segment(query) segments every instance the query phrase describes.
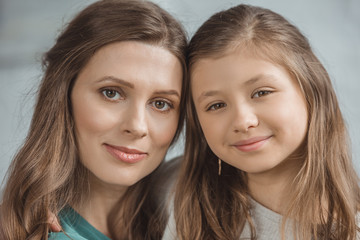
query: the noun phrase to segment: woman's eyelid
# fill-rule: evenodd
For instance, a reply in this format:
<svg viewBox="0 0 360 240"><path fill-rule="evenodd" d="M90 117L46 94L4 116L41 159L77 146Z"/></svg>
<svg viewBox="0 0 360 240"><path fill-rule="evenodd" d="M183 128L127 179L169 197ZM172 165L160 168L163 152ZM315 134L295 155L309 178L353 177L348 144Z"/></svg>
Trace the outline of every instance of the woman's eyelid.
<svg viewBox="0 0 360 240"><path fill-rule="evenodd" d="M174 102L174 100L171 100L167 98L161 97L155 97L149 101L149 104L153 110L163 114L168 113L173 110L177 110L176 109L179 104L179 103ZM160 109L155 106L156 102L163 102L165 105L165 107Z"/></svg>
<svg viewBox="0 0 360 240"><path fill-rule="evenodd" d="M155 97L149 101L151 102L149 103L153 103L158 101L163 102L164 102L170 106L170 107L174 108L176 104L176 101L175 100L164 97Z"/></svg>
<svg viewBox="0 0 360 240"><path fill-rule="evenodd" d="M100 92L102 92L106 90L109 90L118 92L121 96L125 96L125 92L121 87L117 86L105 86L100 88Z"/></svg>
<svg viewBox="0 0 360 240"><path fill-rule="evenodd" d="M122 100L126 98L126 96L124 92L121 88L117 87L113 87L107 86L109 87L103 87L99 89L100 94L105 98L105 100L112 102L116 102ZM119 95L119 98L117 99L113 99L110 97L106 96L106 91L112 91L117 92L115 93Z"/></svg>
<svg viewBox="0 0 360 240"><path fill-rule="evenodd" d="M162 102L166 105L168 106L168 110L173 109L174 109L174 105L171 103L167 101L163 100L157 100L153 101L154 105L156 102ZM156 108L158 110L163 111L165 110L163 110Z"/></svg>
<svg viewBox="0 0 360 240"><path fill-rule="evenodd" d="M180 106L181 99L179 95L175 94L155 94L151 101L163 101L169 104L172 108L176 108Z"/></svg>
<svg viewBox="0 0 360 240"><path fill-rule="evenodd" d="M161 114L165 114L170 112L176 108L170 104L166 101L160 100L155 100L150 103L150 107L154 110L153 111L157 112ZM157 108L156 106L156 102L159 102L157 101L162 102L165 104L163 108Z"/></svg>

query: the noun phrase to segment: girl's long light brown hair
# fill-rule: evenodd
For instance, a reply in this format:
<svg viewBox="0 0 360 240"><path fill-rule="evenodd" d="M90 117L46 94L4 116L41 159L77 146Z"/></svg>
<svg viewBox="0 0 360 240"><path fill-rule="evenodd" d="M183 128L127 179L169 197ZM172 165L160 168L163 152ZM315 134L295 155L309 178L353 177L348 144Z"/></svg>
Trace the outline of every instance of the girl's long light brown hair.
<svg viewBox="0 0 360 240"><path fill-rule="evenodd" d="M360 199L359 180L352 164L348 138L343 118L327 72L314 54L307 40L298 29L281 16L267 9L245 5L240 5L215 14L201 26L190 41L188 52L189 81L195 64L202 58L218 58L235 49L243 48L257 55L284 67L299 84L307 101L308 117L308 131L304 144L302 167L291 183L290 202L283 219L281 232L284 240L284 230L286 219L294 219L294 236L298 239L355 239L358 229L356 223L356 215L359 210ZM185 158L180 173L175 195L175 218L177 225L177 234L181 240L196 239L212 239L231 240L238 239L246 222L250 223L251 238L256 240L256 231L250 213L251 208L246 173L223 162L221 177L217 175L218 168L217 158L208 146L197 117L191 93L191 82L186 96L187 108Z"/></svg>
<svg viewBox="0 0 360 240"><path fill-rule="evenodd" d="M38 91L38 97L29 132L24 144L14 158L10 167L1 205L0 232L1 239L47 239L49 227L47 223L47 211L57 213L67 205L78 205L89 190L88 181L88 172L80 162L74 131L74 123L71 111L70 92L79 73L98 49L105 45L120 41L137 41L162 47L170 52L180 60L185 78L186 74L185 51L187 40L182 27L170 14L151 2L136 0L103 0L90 5L78 14L66 27L57 40L55 44L44 56L43 64L45 72ZM128 189L116 208L116 214L110 216L112 233L118 239L157 239L161 237L165 221L155 217L158 206L150 190L152 181L152 173ZM184 120L184 113L181 112L177 132L173 141L179 136ZM185 105L182 97L180 110ZM183 85L182 94L185 90Z"/></svg>

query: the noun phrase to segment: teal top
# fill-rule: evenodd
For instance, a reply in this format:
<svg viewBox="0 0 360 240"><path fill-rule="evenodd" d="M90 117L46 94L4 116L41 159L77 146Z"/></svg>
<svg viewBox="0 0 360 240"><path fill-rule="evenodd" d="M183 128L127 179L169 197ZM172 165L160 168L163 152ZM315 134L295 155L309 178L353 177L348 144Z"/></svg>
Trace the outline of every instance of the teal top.
<svg viewBox="0 0 360 240"><path fill-rule="evenodd" d="M50 240L67 240L71 239L76 240L110 240L110 238L106 236L102 233L96 229L71 207L68 207L59 212L60 223L62 227L63 231L57 233L53 232L49 233L48 238Z"/></svg>

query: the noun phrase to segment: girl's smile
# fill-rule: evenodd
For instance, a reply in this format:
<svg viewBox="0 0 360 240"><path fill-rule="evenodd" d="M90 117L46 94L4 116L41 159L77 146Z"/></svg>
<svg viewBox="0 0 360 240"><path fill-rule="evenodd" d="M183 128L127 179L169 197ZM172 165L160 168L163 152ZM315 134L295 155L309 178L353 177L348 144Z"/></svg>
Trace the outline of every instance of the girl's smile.
<svg viewBox="0 0 360 240"><path fill-rule="evenodd" d="M272 136L261 136L257 137L253 137L245 140L241 140L233 144L233 146L243 152L248 152L255 151L259 149L270 140Z"/></svg>

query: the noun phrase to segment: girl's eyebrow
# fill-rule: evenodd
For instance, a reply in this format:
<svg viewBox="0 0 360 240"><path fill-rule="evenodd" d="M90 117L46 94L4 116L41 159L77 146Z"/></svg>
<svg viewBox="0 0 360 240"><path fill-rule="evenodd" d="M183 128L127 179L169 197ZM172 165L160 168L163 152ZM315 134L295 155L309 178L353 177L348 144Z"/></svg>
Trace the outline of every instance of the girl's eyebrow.
<svg viewBox="0 0 360 240"><path fill-rule="evenodd" d="M132 83L122 79L114 77L115 76L105 76L101 78L96 82L98 82L111 81L115 82L130 88L133 89L134 89L134 84L132 84Z"/></svg>
<svg viewBox="0 0 360 240"><path fill-rule="evenodd" d="M273 75L269 74L259 74L251 78L245 82L244 81L244 85L248 85L246 86L252 85L261 80L268 80L275 81L276 79Z"/></svg>
<svg viewBox="0 0 360 240"><path fill-rule="evenodd" d="M197 102L201 102L202 101L207 97L213 96L218 94L221 91L216 90L212 90L210 91L205 91L201 93L197 100L199 101Z"/></svg>
<svg viewBox="0 0 360 240"><path fill-rule="evenodd" d="M267 80L276 81L276 79L273 75L269 74L259 74L255 76L244 82L242 85L246 85L247 86L252 85L262 80ZM211 90L209 91L205 91L201 93L197 100L199 103L205 99L206 97L210 97L219 94L220 91L216 90Z"/></svg>

